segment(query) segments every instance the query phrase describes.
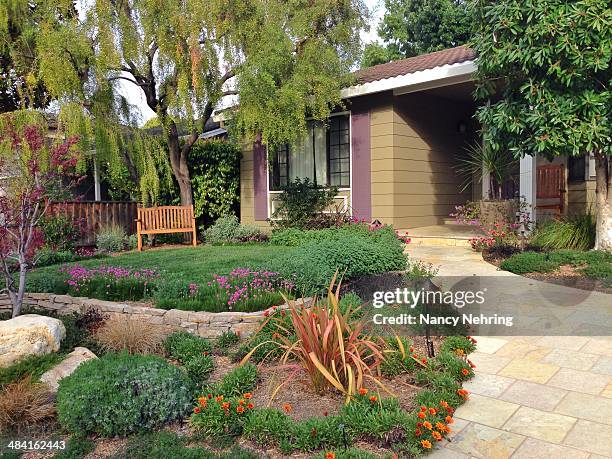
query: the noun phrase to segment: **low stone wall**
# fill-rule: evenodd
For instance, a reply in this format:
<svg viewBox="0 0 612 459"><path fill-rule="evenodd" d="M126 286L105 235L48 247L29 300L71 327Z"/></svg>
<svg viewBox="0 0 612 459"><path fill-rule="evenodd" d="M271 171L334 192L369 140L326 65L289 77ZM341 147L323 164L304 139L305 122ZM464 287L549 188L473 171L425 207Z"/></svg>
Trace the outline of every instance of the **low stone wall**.
<svg viewBox="0 0 612 459"><path fill-rule="evenodd" d="M145 323L166 326L169 330L181 328L191 333L206 338L216 338L224 332L231 331L242 336L248 336L258 329L260 321L265 317L263 311L249 313L233 312L222 312L218 313L186 311L174 309L167 310L80 297L42 293L29 293L24 300L24 308L31 307L36 307L56 311L60 314L68 314L74 312L84 313L91 308L112 316L130 316ZM0 295L0 313L11 309L11 303L7 295ZM279 306L279 308L286 308L287 304ZM300 303L304 300L296 300Z"/></svg>

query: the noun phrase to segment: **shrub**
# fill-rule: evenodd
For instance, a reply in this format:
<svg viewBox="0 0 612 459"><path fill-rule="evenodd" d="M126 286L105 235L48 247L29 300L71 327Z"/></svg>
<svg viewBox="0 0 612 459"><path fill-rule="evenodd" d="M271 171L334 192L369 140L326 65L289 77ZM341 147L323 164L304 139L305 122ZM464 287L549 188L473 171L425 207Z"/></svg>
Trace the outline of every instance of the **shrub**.
<svg viewBox="0 0 612 459"><path fill-rule="evenodd" d="M291 428L293 423L292 419L280 410L272 408L263 408L255 411L249 418L245 424L243 433L246 438L253 441L257 444L263 446L275 445L279 444Z"/></svg>
<svg viewBox="0 0 612 459"><path fill-rule="evenodd" d="M108 225L100 228L96 237L96 242L97 246L101 251L110 253L119 252L123 250L125 246L126 238L127 237L125 231L121 226L115 225Z"/></svg>
<svg viewBox="0 0 612 459"><path fill-rule="evenodd" d="M594 216L589 213L565 217L559 220L552 220L544 224L536 229L532 237L530 242L533 246L551 250L564 249L589 250L595 246L596 224Z"/></svg>
<svg viewBox="0 0 612 459"><path fill-rule="evenodd" d="M80 436L71 436L66 444L66 448L53 456L53 459L81 459L86 457L90 453L94 451L96 445L94 441Z"/></svg>
<svg viewBox="0 0 612 459"><path fill-rule="evenodd" d="M440 347L440 352L448 352L455 353L459 355L466 355L471 353L475 351L476 347L474 339L470 337L460 336L450 336L445 338Z"/></svg>
<svg viewBox="0 0 612 459"><path fill-rule="evenodd" d="M57 396L57 409L59 421L68 431L83 434L96 434L102 436L126 435L133 432L156 427L170 421L181 419L190 409L193 391L192 383L182 370L173 366L156 356L145 356L122 354L108 354L98 359L91 360L80 365L73 374L61 380Z"/></svg>
<svg viewBox="0 0 612 459"><path fill-rule="evenodd" d="M73 261L75 257L73 253L69 251L57 251L48 247L43 247L37 254L36 267L48 266L53 264L66 263Z"/></svg>
<svg viewBox="0 0 612 459"><path fill-rule="evenodd" d="M25 378L8 384L0 391L0 431L14 430L18 432L24 428L54 416L55 410L48 388L44 384L32 383L30 376Z"/></svg>
<svg viewBox="0 0 612 459"><path fill-rule="evenodd" d="M215 385L214 389L217 394L221 394L225 396L233 396L238 397L245 393L250 392L255 388L257 380L257 367L251 363L246 363L235 368L224 376L219 383Z"/></svg>
<svg viewBox="0 0 612 459"><path fill-rule="evenodd" d="M190 376L196 383L200 384L208 377L215 367L214 361L210 355L212 347L208 341L195 335L183 331L173 333L166 338L163 343L164 348L169 357L178 361L183 365Z"/></svg>
<svg viewBox="0 0 612 459"><path fill-rule="evenodd" d="M272 223L276 226L283 228L293 227L298 228L308 228L311 223L329 207L333 204L334 199L338 192L338 187L332 187L327 189L312 182L307 178L303 180L296 178L294 182L289 182L283 189L281 194L277 198L278 202L273 217ZM327 222L316 222L330 225L331 221Z"/></svg>
<svg viewBox="0 0 612 459"><path fill-rule="evenodd" d="M288 313L290 320L290 334L296 336L297 343L285 336L277 336L278 346L283 352L282 363L293 359L305 370L314 389L320 392L332 387L349 397L357 391L357 386L364 377L377 382L373 374L383 358L381 344L370 337L362 333L366 322L362 320L355 320L352 308L348 307L345 312L340 312L337 294L332 292L333 284L327 297L327 305L319 300L314 302L308 307L291 306ZM248 360L254 348L242 361ZM284 321L272 316L271 321Z"/></svg>
<svg viewBox="0 0 612 459"><path fill-rule="evenodd" d="M212 243L245 242L262 242L268 239L267 235L263 234L259 228L253 225L241 225L237 217L233 215L218 218L215 222L209 229L205 231L205 237L208 242Z"/></svg>
<svg viewBox="0 0 612 459"><path fill-rule="evenodd" d="M95 338L101 346L104 351L111 351L118 352L124 350L131 354L154 354L159 352L162 347L162 342L166 334L165 328L160 325L145 323L135 318L129 317L117 317L115 316L103 324L95 333Z"/></svg>
<svg viewBox="0 0 612 459"><path fill-rule="evenodd" d="M54 213L44 217L39 223L42 232L44 237L44 242L46 247L56 251L65 252L73 252L75 244L79 237L81 232L80 228L76 225L73 222L68 216L61 213Z"/></svg>
<svg viewBox="0 0 612 459"><path fill-rule="evenodd" d="M396 236L391 227L384 227L379 229L371 231L361 229L345 236L340 232L325 230L321 231L323 239L310 241L300 245L270 263L270 269L278 272L285 278L293 278L298 290L305 294L309 294L324 291L337 270L346 280L364 275L402 270L406 269L407 260L403 250L403 244Z"/></svg>
<svg viewBox="0 0 612 459"><path fill-rule="evenodd" d="M500 265L501 269L512 272L516 274L521 274L533 272L549 272L553 271L558 267L558 263L547 259L546 254L534 252L525 252L516 254L503 261Z"/></svg>
<svg viewBox="0 0 612 459"><path fill-rule="evenodd" d="M221 334L216 340L215 346L219 351L224 352L229 348L239 343L240 339L239 335L231 331L226 331Z"/></svg>

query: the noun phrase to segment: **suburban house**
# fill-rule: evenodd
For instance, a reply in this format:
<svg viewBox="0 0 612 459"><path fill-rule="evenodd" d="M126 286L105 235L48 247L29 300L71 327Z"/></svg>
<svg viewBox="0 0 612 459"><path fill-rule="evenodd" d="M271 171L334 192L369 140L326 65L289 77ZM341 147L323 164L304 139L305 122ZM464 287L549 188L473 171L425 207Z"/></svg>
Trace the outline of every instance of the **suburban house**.
<svg viewBox="0 0 612 459"><path fill-rule="evenodd" d="M457 157L465 153L465 147L478 139L478 125L473 116L477 107L472 97L476 57L474 51L464 45L454 48L379 65L359 71L354 85L342 90L346 110L334 113L326 125L310 121L307 135L296 145L284 145L271 155L260 142L245 148L241 165L241 221L266 228L275 208L275 198L288 180L307 177L321 184L339 186L337 203L357 218L391 224L399 230L442 225L456 206L471 200L477 200L487 193L487 183L476 182L468 189L461 191L462 178L456 173ZM533 214L583 212L594 206L594 165L590 158L556 159L552 164L543 158L526 157L517 166L516 188L505 193L524 196L527 202L539 207Z"/></svg>

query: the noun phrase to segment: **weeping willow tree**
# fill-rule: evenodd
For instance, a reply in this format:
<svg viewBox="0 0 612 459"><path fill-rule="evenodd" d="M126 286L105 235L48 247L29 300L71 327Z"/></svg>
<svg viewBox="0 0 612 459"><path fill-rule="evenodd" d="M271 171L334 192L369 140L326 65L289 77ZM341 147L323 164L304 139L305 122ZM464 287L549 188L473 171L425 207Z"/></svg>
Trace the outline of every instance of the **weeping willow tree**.
<svg viewBox="0 0 612 459"><path fill-rule="evenodd" d="M168 149L167 161L179 186L182 205L192 204L193 197L187 160L189 153L221 99L226 96L240 95L240 105L232 115L237 130L251 140L260 134L263 142L273 145L292 141L305 132L305 115L324 121L333 109L341 104L339 89L348 82L350 70L359 57L359 32L364 27L367 10L361 0L144 0L91 0L79 15L57 24L41 25L37 38L38 75L50 93L62 105L77 104L94 116L96 122L87 127L92 135L104 144L104 155L126 161L121 155L126 140L112 126L125 119L115 102L120 84L139 91L162 124ZM150 168L161 160L143 138L137 135L127 138L138 159L134 167L144 172L143 186L148 189L155 180ZM38 0L49 7L61 8L62 0ZM187 126L187 134L181 139L178 122ZM70 108L72 122L79 126L75 108Z"/></svg>

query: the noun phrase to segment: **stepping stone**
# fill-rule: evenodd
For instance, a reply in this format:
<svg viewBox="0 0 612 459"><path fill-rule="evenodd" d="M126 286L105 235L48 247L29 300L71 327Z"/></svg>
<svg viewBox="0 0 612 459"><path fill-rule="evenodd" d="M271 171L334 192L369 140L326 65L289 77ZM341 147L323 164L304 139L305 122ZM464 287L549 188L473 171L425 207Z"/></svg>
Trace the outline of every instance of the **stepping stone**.
<svg viewBox="0 0 612 459"><path fill-rule="evenodd" d="M504 459L509 458L525 438L521 435L478 424L471 424L457 435L453 442L449 446L452 450L461 452L471 457L487 459ZM464 457L458 455L449 457Z"/></svg>
<svg viewBox="0 0 612 459"><path fill-rule="evenodd" d="M566 435L569 430L573 427L577 420L575 418L554 413L546 412L523 406L506 422L503 428L505 430L524 435L555 443L560 443Z"/></svg>
<svg viewBox="0 0 612 459"><path fill-rule="evenodd" d="M582 450L608 457L612 457L612 426L602 424L584 420L578 420L577 424L569 433L563 442L564 445L572 446Z"/></svg>
<svg viewBox="0 0 612 459"><path fill-rule="evenodd" d="M596 395L602 392L610 381L610 376L598 374L590 372L574 370L566 368L562 368L552 377L548 383L548 385L569 390Z"/></svg>
<svg viewBox="0 0 612 459"><path fill-rule="evenodd" d="M89 360L97 358L95 354L88 349L83 347L77 347L60 363L46 372L40 377L40 381L46 383L53 394L58 391L59 381L73 373L80 364Z"/></svg>
<svg viewBox="0 0 612 459"><path fill-rule="evenodd" d="M575 392L569 392L554 411L559 413L596 422L612 425L612 399L586 394Z"/></svg>
<svg viewBox="0 0 612 459"><path fill-rule="evenodd" d="M531 382L518 380L507 389L499 398L503 400L545 411L552 411L559 403L568 392L561 389Z"/></svg>
<svg viewBox="0 0 612 459"><path fill-rule="evenodd" d="M527 438L516 451L512 457L512 459L540 459L545 458L566 459L585 459L589 458L589 453L572 448L546 442L532 438Z"/></svg>
<svg viewBox="0 0 612 459"><path fill-rule="evenodd" d="M469 400L463 405L457 409L456 416L463 419L493 427L501 427L512 415L519 407L519 405L475 394L470 394Z"/></svg>

